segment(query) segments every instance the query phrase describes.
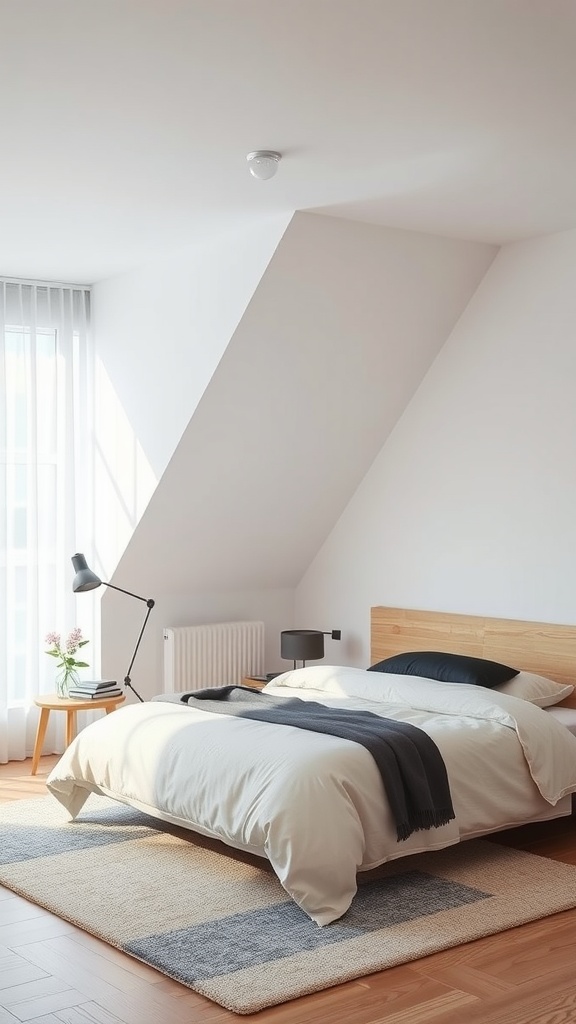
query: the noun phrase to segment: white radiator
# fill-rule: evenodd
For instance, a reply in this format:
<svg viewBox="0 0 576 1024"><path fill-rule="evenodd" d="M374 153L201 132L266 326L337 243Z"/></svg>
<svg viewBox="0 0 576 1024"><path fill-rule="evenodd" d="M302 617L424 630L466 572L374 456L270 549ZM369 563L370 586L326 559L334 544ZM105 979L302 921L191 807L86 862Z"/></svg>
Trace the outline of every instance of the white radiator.
<svg viewBox="0 0 576 1024"><path fill-rule="evenodd" d="M164 692L179 692L211 686L240 684L243 677L249 675L261 675L264 671L264 623L259 621L238 621L182 627L164 628Z"/></svg>

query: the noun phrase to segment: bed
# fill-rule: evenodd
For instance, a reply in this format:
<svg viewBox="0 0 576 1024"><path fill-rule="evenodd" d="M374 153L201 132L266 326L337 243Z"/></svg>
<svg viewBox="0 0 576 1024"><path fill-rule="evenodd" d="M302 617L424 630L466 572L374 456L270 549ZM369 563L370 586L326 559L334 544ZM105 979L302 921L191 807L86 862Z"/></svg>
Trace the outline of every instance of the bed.
<svg viewBox="0 0 576 1024"><path fill-rule="evenodd" d="M571 794L576 791L576 736L546 708L574 708L571 674L576 648L576 631L571 627L378 607L371 611L371 669L318 665L287 672L269 683L257 700L288 696L304 709L307 702L348 711L355 709L397 722L405 722L428 735L441 753L450 784L454 817L438 827L419 828L400 842L388 798L373 757L362 745L339 736L313 733L299 728L226 715L162 699L122 708L85 728L69 746L47 780L48 789L74 819L92 791L128 804L163 820L219 840L233 848L268 858L285 890L311 919L324 926L344 915L356 892L358 874L393 859L440 848L527 822L541 821L571 813ZM440 651L513 666L521 675L495 688L373 669L398 653ZM549 693L536 689L536 703L517 692L528 675Z"/></svg>

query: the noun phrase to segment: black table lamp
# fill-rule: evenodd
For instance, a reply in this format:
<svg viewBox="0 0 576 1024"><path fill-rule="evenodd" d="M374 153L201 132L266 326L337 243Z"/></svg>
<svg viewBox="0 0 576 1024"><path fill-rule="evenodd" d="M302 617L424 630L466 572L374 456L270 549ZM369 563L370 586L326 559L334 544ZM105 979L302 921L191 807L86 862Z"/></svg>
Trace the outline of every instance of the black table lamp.
<svg viewBox="0 0 576 1024"><path fill-rule="evenodd" d="M147 612L142 625L131 660L124 678L124 684L132 690L140 701L145 702L132 685L130 675L135 658L151 611L155 604L154 600L142 597L100 579L88 566L84 554L76 553L72 558L72 562L75 572L72 588L75 593L90 591L102 585L109 587L146 603L147 607Z"/></svg>
<svg viewBox="0 0 576 1024"><path fill-rule="evenodd" d="M304 668L307 660L318 660L324 658L324 636L328 635L335 640L341 640L341 630L334 630L325 632L314 630L289 630L281 632L281 658L293 661L293 666L296 670L296 662L301 661Z"/></svg>

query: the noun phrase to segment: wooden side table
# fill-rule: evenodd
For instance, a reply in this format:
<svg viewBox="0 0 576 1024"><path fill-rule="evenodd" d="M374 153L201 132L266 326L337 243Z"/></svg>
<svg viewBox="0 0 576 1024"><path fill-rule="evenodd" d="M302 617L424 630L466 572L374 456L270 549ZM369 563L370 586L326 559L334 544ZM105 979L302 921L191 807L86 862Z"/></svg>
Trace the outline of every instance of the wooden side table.
<svg viewBox="0 0 576 1024"><path fill-rule="evenodd" d="M59 697L55 694L37 696L33 702L41 709L32 761L31 776L36 774L46 734L50 711L66 711L66 746L71 743L76 733L76 712L80 710L93 710L104 709L107 715L126 699L124 695L83 700L63 697Z"/></svg>
<svg viewBox="0 0 576 1024"><path fill-rule="evenodd" d="M245 676L241 682L241 686L246 687L257 689L261 690L266 684L267 680L261 677Z"/></svg>

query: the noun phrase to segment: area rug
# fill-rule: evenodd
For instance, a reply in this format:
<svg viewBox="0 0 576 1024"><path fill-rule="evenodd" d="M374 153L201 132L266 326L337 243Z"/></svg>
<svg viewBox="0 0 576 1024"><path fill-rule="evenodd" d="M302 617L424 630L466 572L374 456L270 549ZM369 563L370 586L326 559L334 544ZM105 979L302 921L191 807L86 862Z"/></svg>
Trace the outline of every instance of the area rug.
<svg viewBox="0 0 576 1024"><path fill-rule="evenodd" d="M0 883L237 1014L248 1014L270 1006L534 920L576 906L576 867L477 839L432 854L419 854L384 866L361 882L352 907L340 921L320 929L291 901L265 862L249 857L233 857L217 844L185 837L152 818L101 797L91 796L78 819L70 824L62 807L51 797L0 804Z"/></svg>

